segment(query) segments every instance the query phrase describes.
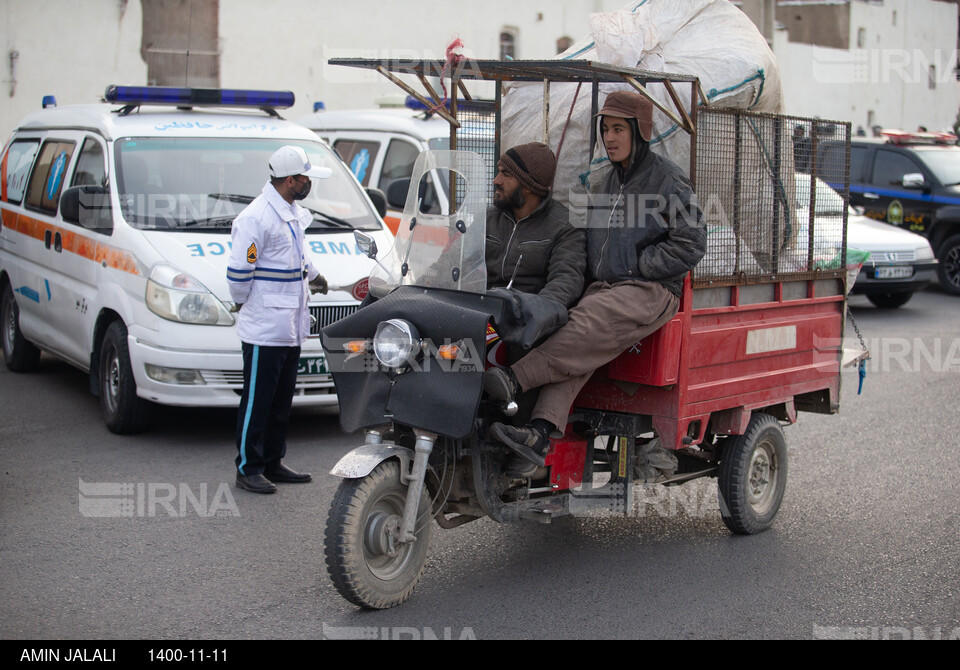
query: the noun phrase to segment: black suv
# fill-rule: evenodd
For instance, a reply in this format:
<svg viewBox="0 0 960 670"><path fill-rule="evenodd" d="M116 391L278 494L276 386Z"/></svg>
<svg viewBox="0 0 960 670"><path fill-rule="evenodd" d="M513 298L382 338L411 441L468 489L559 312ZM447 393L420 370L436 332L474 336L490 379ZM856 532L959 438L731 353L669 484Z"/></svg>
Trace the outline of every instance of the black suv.
<svg viewBox="0 0 960 670"><path fill-rule="evenodd" d="M927 237L939 261L938 274L940 285L948 293L960 296L960 147L953 143L956 138L939 134L919 134L891 133L888 139L853 138L851 144L850 177L850 201L853 206L862 208L866 216L894 224ZM836 143L824 142L818 149L818 165L826 166L837 163L835 153L841 149ZM829 181L829 174L822 177Z"/></svg>

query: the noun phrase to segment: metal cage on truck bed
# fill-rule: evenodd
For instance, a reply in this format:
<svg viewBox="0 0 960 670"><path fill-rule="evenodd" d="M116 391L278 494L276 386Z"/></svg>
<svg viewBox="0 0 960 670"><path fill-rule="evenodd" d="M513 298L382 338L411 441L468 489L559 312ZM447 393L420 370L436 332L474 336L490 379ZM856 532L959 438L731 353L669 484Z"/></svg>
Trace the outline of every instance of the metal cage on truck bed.
<svg viewBox="0 0 960 670"><path fill-rule="evenodd" d="M376 70L433 109L451 124L451 147L478 151L487 161L491 183L501 150L503 86L516 81L543 85L543 139L557 151L550 138L557 134L556 123L551 130L551 93L561 83L588 87L591 118L599 110L601 86L620 85L647 96L676 132L690 139L680 144L681 164L694 184L708 233L708 253L685 282L680 309L674 320L596 372L575 401L572 418L586 426L588 434L626 436L620 455L632 454L637 437L655 431L665 448L678 449L709 444L719 436L744 435L754 411L762 410L785 422L794 422L798 411L833 413L839 410L840 373L847 290L846 245L850 124L711 107L696 77L644 71L585 61L465 61L453 64L436 61L333 59L329 63ZM842 148L821 175L810 173L808 159L822 138ZM487 103L472 100L465 81L496 81L494 100ZM486 124L492 116L495 131L490 149L489 127L476 146L469 138L470 114L480 114ZM555 453L569 455L593 448L580 437L571 439ZM427 77L449 76L449 99L442 100ZM597 141L594 123L588 138L591 169ZM420 93L400 75L419 81L425 93ZM657 86L660 99L650 93Z"/></svg>

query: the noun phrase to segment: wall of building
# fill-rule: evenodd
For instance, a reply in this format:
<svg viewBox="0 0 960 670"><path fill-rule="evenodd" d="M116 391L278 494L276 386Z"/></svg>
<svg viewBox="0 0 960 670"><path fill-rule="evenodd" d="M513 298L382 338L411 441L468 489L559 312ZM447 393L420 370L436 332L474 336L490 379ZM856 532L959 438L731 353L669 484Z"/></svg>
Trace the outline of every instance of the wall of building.
<svg viewBox="0 0 960 670"><path fill-rule="evenodd" d="M922 124L932 130L952 128L960 105L960 88L955 77L957 34L957 5L927 0L885 0L884 4L857 2L850 3L849 36L850 49L835 49L793 42L784 30L775 31L774 48L783 75L786 113L851 121L855 132L860 126L869 133L873 125L913 130Z"/></svg>
<svg viewBox="0 0 960 670"><path fill-rule="evenodd" d="M497 0L469 4L424 0L418 2L366 0L340 3L329 0L220 0L217 18L203 18L202 42L151 41L157 30L144 32L142 0L0 0L0 97L0 141L5 139L22 116L39 107L42 95L55 94L60 104L97 101L108 83L147 84L146 49L199 49L183 76L194 85L286 89L296 92L297 106L285 114L292 119L312 111L314 101L323 101L329 110L372 106L379 97L398 96L400 90L376 73L327 64L334 57L443 59L446 46L460 37L466 55L478 58L499 57L503 31L514 37L515 57L525 59L549 58L557 53L557 42L565 37L576 42L589 34L589 15L636 5L625 0ZM957 4L930 0L886 0L882 3L856 1L842 5L848 13L847 50L792 42L786 30L773 30L769 37L782 69L787 113L847 120L868 130L870 125L941 128L953 126L960 100L960 90L950 71L957 58ZM217 5L207 0L147 0L147 5L170 7L171 23L161 26L160 34L173 37L192 28L189 5ZM738 0L738 6L770 30L772 0ZM217 64L194 70L210 52L218 53ZM491 95L491 89L473 86L474 96ZM180 66L174 61L163 67L175 77ZM930 88L929 65L935 66L934 88Z"/></svg>
<svg viewBox="0 0 960 670"><path fill-rule="evenodd" d="M463 43L465 55L476 58L499 58L501 33L506 29L514 38L516 59L545 59L557 54L557 41L565 36L577 41L589 34L589 13L619 9L625 5L625 0L567 0L563 1L491 0L475 3L425 1L414 3L385 3L373 0L359 0L341 5L332 16L328 4L307 0L286 0L272 4L249 0L221 0L222 86L286 87L295 91L299 100L294 114L311 112L314 101L323 101L328 109L368 108L378 97L398 95L399 89L377 73L327 64L329 58L407 58L444 60L446 47L458 37ZM492 95L492 89L472 86L474 96ZM262 50L262 57L250 57L256 50Z"/></svg>
<svg viewBox="0 0 960 670"><path fill-rule="evenodd" d="M0 142L4 142L21 118L28 113L40 108L43 95L55 95L59 104L97 102L109 84L145 84L147 68L140 56L142 14L140 0L0 0L0 101Z"/></svg>

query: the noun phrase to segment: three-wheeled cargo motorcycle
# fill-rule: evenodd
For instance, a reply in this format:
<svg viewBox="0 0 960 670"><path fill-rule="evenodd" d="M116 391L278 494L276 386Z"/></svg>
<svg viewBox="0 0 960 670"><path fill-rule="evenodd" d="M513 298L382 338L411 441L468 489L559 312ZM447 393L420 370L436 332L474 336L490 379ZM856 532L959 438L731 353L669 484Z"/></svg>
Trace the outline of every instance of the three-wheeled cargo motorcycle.
<svg viewBox="0 0 960 670"><path fill-rule="evenodd" d="M484 226L492 168L489 153L458 149L421 153L411 175L406 206L392 250L379 250L370 238L358 232L357 246L378 263L369 279L370 297L358 311L322 329L322 345L340 397L340 421L345 432L363 434L363 444L344 456L331 472L342 479L331 506L326 528L326 563L334 585L348 601L365 608L389 608L406 600L417 585L425 567L433 523L448 530L487 516L498 522L540 521L597 509L632 513L636 484L678 485L702 477L717 477L721 518L733 533L754 534L769 528L779 510L787 481L787 450L782 426L796 421L799 410L830 414L838 412L847 288L844 247L846 214L827 222L815 218L814 194L798 190L788 140L794 124L811 120L698 107L697 84L692 80L691 109L678 115L691 135L691 166L702 205L715 196L718 206L704 209L708 230L708 255L685 282L679 312L668 324L597 371L576 399L564 431L553 436L544 467L522 480L504 474L510 451L488 433L493 422L522 420L524 408L489 398L483 392L484 368L503 364L503 351L530 349L566 317L547 301L506 289L487 290L484 254ZM457 195L455 211L440 214L421 211L423 184L446 180ZM623 69L614 72L584 63L577 72L585 80L632 81L645 92L656 75ZM478 61L472 67L473 76L530 73L531 64ZM757 205L745 195L752 190L767 194L766 180L751 176L756 166L773 175L772 198ZM849 124L835 124L833 140L849 136ZM845 173L831 180L846 196ZM395 65L414 71L418 63Z"/></svg>

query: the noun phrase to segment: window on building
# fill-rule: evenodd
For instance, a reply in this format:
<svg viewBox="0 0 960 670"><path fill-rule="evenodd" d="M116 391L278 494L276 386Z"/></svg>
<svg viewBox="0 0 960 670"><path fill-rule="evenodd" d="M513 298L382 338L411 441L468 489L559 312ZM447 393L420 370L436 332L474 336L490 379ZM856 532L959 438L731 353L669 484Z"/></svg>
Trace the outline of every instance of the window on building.
<svg viewBox="0 0 960 670"><path fill-rule="evenodd" d="M937 80L936 65L930 65L928 69L928 88L931 90L935 90L937 87Z"/></svg>
<svg viewBox="0 0 960 670"><path fill-rule="evenodd" d="M500 34L500 59L516 59L516 46L517 38L515 29L508 28L504 28Z"/></svg>
<svg viewBox="0 0 960 670"><path fill-rule="evenodd" d="M141 56L147 65L147 83L152 85L210 87L215 88L220 86L219 0L207 0L203 2L186 2L182 0L141 0L142 12Z"/></svg>
<svg viewBox="0 0 960 670"><path fill-rule="evenodd" d="M567 36L563 36L557 40L556 46L557 54L561 54L567 50L572 46L574 42L573 38Z"/></svg>
<svg viewBox="0 0 960 670"><path fill-rule="evenodd" d="M866 48L867 38L867 32L865 28L859 28L857 34L857 48Z"/></svg>

